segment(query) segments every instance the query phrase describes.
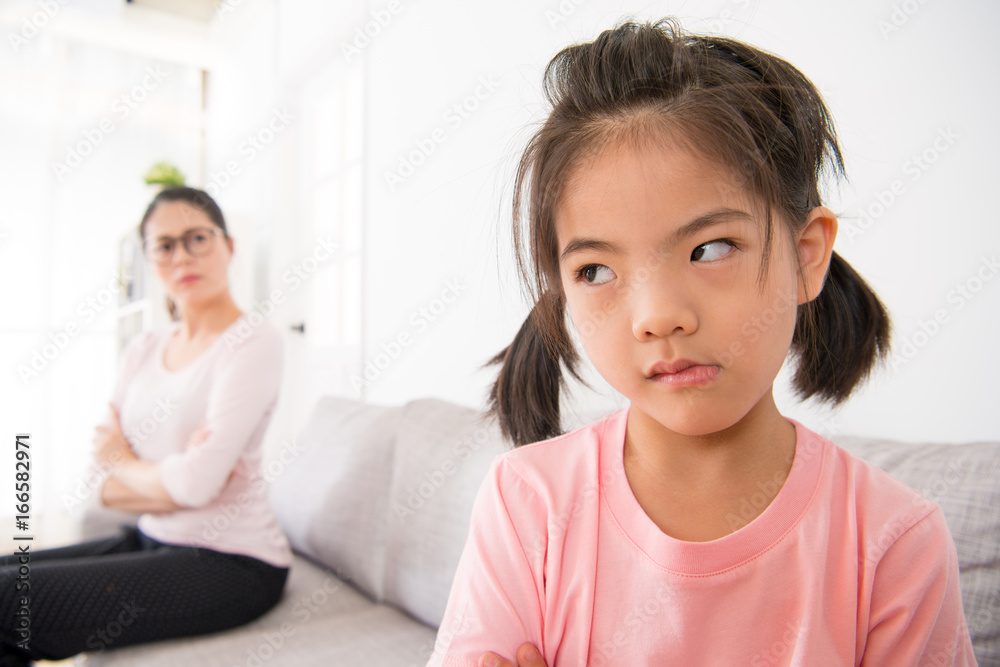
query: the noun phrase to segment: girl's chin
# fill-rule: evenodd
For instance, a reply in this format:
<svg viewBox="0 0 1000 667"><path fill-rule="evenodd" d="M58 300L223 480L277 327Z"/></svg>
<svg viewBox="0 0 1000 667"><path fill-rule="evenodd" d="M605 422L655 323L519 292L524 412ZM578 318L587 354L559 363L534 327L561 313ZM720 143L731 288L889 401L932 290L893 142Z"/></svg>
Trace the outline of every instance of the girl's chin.
<svg viewBox="0 0 1000 667"><path fill-rule="evenodd" d="M633 404L633 410L638 407L642 419L650 423L655 423L661 428L676 434L691 437L709 436L726 430L737 424L746 415L730 415L721 410L713 410L707 411L701 406L692 406L688 409L669 409L664 406L655 406L649 410L645 410Z"/></svg>

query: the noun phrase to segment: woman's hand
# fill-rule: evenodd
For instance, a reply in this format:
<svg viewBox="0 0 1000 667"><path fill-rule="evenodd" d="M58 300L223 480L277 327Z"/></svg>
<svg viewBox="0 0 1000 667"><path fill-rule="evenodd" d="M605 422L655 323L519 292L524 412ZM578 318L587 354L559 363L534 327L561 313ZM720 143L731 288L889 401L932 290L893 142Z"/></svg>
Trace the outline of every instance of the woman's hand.
<svg viewBox="0 0 1000 667"><path fill-rule="evenodd" d="M207 440L211 433L207 424L207 420L202 420L196 429L188 439L184 446L184 450L192 449L201 445Z"/></svg>
<svg viewBox="0 0 1000 667"><path fill-rule="evenodd" d="M525 643L520 646L516 655L517 665L514 665L496 653L490 652L485 653L479 658L479 667L547 667L546 663L537 650L531 643Z"/></svg>
<svg viewBox="0 0 1000 667"><path fill-rule="evenodd" d="M97 462L108 464L113 468L123 463L131 462L138 459L125 437L120 424L119 414L115 407L109 403L111 414L111 427L97 426L93 441L95 445L94 456Z"/></svg>
<svg viewBox="0 0 1000 667"><path fill-rule="evenodd" d="M110 403L111 423L110 427L98 426L93 441L95 445L94 456L97 462L109 466L110 472L101 490L100 499L107 506L126 511L149 512L164 512L175 511L180 508L171 498L162 484L158 464L139 459L124 436L118 412ZM199 427L188 443L200 444L207 435L207 431Z"/></svg>
<svg viewBox="0 0 1000 667"><path fill-rule="evenodd" d="M146 498L132 491L114 478L108 478L100 489L100 501L104 506L126 512L143 513L157 513L172 512L180 509L178 505L170 500Z"/></svg>

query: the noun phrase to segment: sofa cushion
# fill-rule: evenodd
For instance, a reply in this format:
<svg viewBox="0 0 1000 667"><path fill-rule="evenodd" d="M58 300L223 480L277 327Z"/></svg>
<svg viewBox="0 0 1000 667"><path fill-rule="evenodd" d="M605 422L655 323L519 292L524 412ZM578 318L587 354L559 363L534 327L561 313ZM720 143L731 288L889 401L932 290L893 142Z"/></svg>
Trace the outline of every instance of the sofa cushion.
<svg viewBox="0 0 1000 667"><path fill-rule="evenodd" d="M77 662L88 667L174 667L178 665L197 665L205 667L292 665L299 667L327 667L331 665L364 665L368 667L411 667L426 663L433 648L435 632L394 609L375 603L323 569L299 556L295 558L282 599L271 611L247 625L228 631L195 637L164 641L88 654Z"/></svg>
<svg viewBox="0 0 1000 667"><path fill-rule="evenodd" d="M406 404L399 426L393 470L387 549L385 591L387 601L400 607L427 624L436 627L441 623L454 575L467 537L474 499L493 459L508 448L495 423L485 421L481 412L439 400L427 399Z"/></svg>
<svg viewBox="0 0 1000 667"><path fill-rule="evenodd" d="M835 438L836 444L875 465L940 505L955 542L959 560L963 604L976 655L980 664L1000 664L1000 482L1000 443L981 443L957 445L914 444L854 437Z"/></svg>
<svg viewBox="0 0 1000 667"><path fill-rule="evenodd" d="M383 600L386 534L392 525L389 515L389 489L392 476L395 439L402 407L384 407L328 396L318 401L295 444L302 453L271 481L271 502L294 549L331 569L376 600Z"/></svg>

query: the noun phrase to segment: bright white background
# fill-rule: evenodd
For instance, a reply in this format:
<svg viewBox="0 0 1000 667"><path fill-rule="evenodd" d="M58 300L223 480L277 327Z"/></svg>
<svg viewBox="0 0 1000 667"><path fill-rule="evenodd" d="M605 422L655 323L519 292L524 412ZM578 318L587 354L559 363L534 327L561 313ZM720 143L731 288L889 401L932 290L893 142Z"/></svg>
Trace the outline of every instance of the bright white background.
<svg viewBox="0 0 1000 667"><path fill-rule="evenodd" d="M89 0L69 3L19 48L10 40L40 8L39 2L0 1L0 257L0 435L29 431L36 442L36 511L65 509L64 494L80 483L92 435L113 385L116 360L113 307L85 322L80 305L100 295L117 267L117 242L136 225L150 193L138 178L156 159L175 161L193 185L207 185L234 160L240 169L219 191L219 201L233 225L238 261L231 276L237 299L247 309L278 288L288 299L270 318L287 334L289 355L282 403L267 438L270 448L294 436L319 393L337 392L384 404L431 396L480 407L493 374L482 364L509 341L527 313L513 268L507 233L512 169L533 125L545 116L539 85L544 65L562 46L589 39L626 16L648 19L676 15L687 29L730 35L777 53L801 68L823 91L839 130L850 180L830 192L828 203L842 218L837 250L873 284L893 315L898 360L836 412L794 402L781 376L775 389L784 412L827 434L853 433L913 441L959 442L1000 437L999 392L1000 278L986 261L1000 259L1000 225L993 200L997 178L1000 7L986 0L943 2L721 0L636 3L610 0L513 0L503 3L413 0L328 3L317 0L227 0L207 23L122 10L120 2ZM317 234L337 235L343 254L293 289L286 272L315 251ZM25 380L17 369L71 320L83 329L37 376ZM106 117L116 128L62 181L51 167ZM124 118L111 106L158 66L170 74ZM615 406L620 401L596 381L597 391L578 390L572 411L586 413ZM276 110L294 117L252 158L240 147L267 127ZM430 319L420 309L435 309L450 284L458 296ZM383 367L363 386L350 380L378 360ZM402 160L415 167L391 188L385 174L398 171ZM969 301L956 297L959 285L976 292ZM306 337L287 328L304 320ZM409 342L386 360L401 335ZM0 498L12 482L4 471Z"/></svg>

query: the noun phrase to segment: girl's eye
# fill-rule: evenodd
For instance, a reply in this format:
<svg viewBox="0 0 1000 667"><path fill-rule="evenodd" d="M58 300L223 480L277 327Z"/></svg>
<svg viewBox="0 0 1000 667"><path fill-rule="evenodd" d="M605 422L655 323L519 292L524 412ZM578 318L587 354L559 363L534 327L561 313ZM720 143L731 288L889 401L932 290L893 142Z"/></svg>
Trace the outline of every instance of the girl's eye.
<svg viewBox="0 0 1000 667"><path fill-rule="evenodd" d="M701 245L694 249L691 256L692 261L701 262L708 262L721 259L730 254L736 246L733 242L723 239L719 239Z"/></svg>
<svg viewBox="0 0 1000 667"><path fill-rule="evenodd" d="M589 284L596 285L604 284L617 277L611 269L603 265L592 264L580 268L577 272L577 280L585 282Z"/></svg>

